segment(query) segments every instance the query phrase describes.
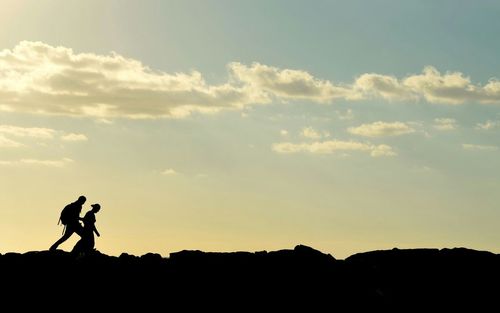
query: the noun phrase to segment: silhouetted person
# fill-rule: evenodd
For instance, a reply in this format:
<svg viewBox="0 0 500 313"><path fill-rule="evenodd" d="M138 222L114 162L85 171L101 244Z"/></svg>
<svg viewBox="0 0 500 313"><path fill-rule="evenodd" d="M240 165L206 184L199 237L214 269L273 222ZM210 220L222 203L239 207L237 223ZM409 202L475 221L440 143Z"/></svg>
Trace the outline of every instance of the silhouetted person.
<svg viewBox="0 0 500 313"><path fill-rule="evenodd" d="M99 204L91 204L92 209L86 213L83 219L82 219L84 224L83 229L80 240L76 244L72 251L74 253L81 253L86 254L92 252L94 248L95 244L94 233L99 237L100 235L95 225L96 219L95 214L99 212L101 208Z"/></svg>
<svg viewBox="0 0 500 313"><path fill-rule="evenodd" d="M73 233L77 233L80 237L83 229L80 223L80 215L83 205L86 201L86 196L80 196L77 201L74 202L67 205L62 211L60 221L62 221L65 226L64 232L62 237L53 244L50 248L50 250L56 250L58 246L69 238Z"/></svg>

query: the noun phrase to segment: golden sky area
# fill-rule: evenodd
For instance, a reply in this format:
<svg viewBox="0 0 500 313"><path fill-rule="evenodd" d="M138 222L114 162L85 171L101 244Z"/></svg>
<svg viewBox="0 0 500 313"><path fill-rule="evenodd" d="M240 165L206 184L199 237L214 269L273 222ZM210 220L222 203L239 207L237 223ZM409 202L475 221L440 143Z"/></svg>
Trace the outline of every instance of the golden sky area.
<svg viewBox="0 0 500 313"><path fill-rule="evenodd" d="M103 207L96 217L100 234L95 248L107 254L159 252L163 255L185 249L212 251L249 251L286 249L302 243L341 258L366 250L427 247L461 247L498 252L500 214L498 209L500 180L500 91L497 35L500 30L500 5L493 2L392 2L340 1L309 3L298 1L257 1L236 3L229 1L95 1L76 2L48 1L0 1L0 252L46 250L61 235L62 227L56 225L62 208L84 194L87 198L82 214L97 202ZM76 234L59 248L70 251L78 238Z"/></svg>

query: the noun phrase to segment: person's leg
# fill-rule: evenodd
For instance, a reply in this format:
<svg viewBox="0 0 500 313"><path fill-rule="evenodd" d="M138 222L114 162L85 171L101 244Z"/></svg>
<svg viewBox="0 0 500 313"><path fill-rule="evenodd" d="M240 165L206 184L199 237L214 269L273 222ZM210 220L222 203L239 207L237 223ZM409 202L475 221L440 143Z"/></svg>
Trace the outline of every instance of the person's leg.
<svg viewBox="0 0 500 313"><path fill-rule="evenodd" d="M89 236L88 232L82 232L82 237L77 243L73 249L72 252L73 253L77 256L82 256L90 254L93 250L92 248L93 248L92 236Z"/></svg>
<svg viewBox="0 0 500 313"><path fill-rule="evenodd" d="M74 232L74 230L70 227L68 225L65 231L65 232L62 237L53 244L50 248L51 251L56 250L58 246L67 240Z"/></svg>
<svg viewBox="0 0 500 313"><path fill-rule="evenodd" d="M82 252L82 248L84 244L84 240L82 237L76 244L74 247L71 252L75 254L80 254L78 253Z"/></svg>
<svg viewBox="0 0 500 313"><path fill-rule="evenodd" d="M92 234L93 235L89 236L88 242L88 246L87 248L89 253L93 252L94 251L95 243L94 235Z"/></svg>

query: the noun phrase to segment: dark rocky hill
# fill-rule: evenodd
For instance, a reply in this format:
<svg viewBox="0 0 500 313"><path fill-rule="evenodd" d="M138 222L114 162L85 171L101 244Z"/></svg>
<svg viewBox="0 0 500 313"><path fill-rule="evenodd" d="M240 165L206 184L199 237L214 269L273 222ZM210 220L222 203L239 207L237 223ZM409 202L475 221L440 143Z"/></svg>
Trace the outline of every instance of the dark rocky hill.
<svg viewBox="0 0 500 313"><path fill-rule="evenodd" d="M374 251L356 254L344 260L337 260L332 256L300 244L292 250L221 253L194 251L183 251L170 254L169 259L150 253L139 257L124 253L118 257L108 256L98 252L84 257L78 257L62 251L48 251L0 254L0 270L3 304L14 300L18 304L49 303L69 303L78 307L97 304L126 308L138 307L165 308L181 304L183 312L198 308L243 311L249 309L263 311L273 308L281 310L298 309L336 311L356 310L361 308L392 309L399 311L410 311L416 308L455 308L496 306L500 297L500 255L487 252L462 248L448 249L419 249Z"/></svg>

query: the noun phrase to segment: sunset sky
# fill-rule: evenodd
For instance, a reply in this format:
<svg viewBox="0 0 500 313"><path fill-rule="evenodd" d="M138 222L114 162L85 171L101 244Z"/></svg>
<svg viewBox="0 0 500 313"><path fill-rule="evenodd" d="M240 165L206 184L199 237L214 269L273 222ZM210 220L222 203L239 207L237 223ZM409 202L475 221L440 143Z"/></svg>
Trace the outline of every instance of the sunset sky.
<svg viewBox="0 0 500 313"><path fill-rule="evenodd" d="M101 237L96 240L96 248L106 254L158 252L163 255L188 248L209 251L251 251L285 249L302 243L341 258L366 250L427 247L462 247L500 252L500 40L500 5L499 1L395 1L263 1L38 1L0 0L0 253L48 249L60 236L63 228L56 225L62 208L84 194L88 199L82 213L89 211L91 203L100 203L103 209L96 216ZM70 251L77 239L76 235L59 248Z"/></svg>

